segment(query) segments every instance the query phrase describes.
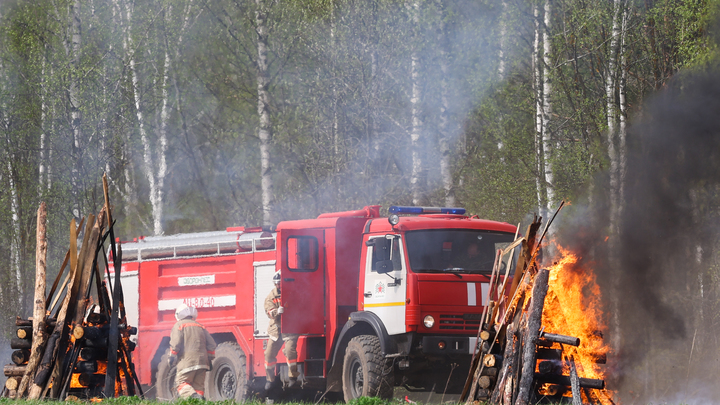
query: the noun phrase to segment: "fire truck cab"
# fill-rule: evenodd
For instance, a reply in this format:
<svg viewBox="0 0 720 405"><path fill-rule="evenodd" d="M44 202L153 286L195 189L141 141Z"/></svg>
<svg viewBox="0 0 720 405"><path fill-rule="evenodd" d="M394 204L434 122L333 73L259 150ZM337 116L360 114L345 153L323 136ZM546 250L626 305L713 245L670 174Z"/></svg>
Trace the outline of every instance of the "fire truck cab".
<svg viewBox="0 0 720 405"><path fill-rule="evenodd" d="M174 371L165 360L175 309L181 302L198 308L198 319L219 343L212 371L207 374L206 395L210 400L242 400L262 386L265 378L264 351L269 321L262 304L273 286L272 277L276 270L281 271L282 332L298 334L299 386L342 392L346 401L362 396L391 397L396 384L445 391L449 372L458 366L466 371L476 344L476 336L487 293L496 252L513 242L516 226L467 216L461 208L391 207L389 219L380 217L380 206L369 206L360 210L323 214L313 219L280 222L275 229L229 228L225 231L143 238L123 244L123 273L136 274L139 279L138 298L138 349L134 361L142 384L156 385L159 398L173 398ZM275 369L281 381L288 382L287 366L281 352ZM447 392L463 388L450 385Z"/></svg>

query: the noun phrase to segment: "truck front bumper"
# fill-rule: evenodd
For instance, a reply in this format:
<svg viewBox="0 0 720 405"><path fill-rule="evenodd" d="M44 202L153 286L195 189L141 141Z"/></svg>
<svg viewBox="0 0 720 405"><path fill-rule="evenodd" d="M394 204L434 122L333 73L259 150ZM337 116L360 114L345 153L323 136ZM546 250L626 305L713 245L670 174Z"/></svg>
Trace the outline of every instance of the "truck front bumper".
<svg viewBox="0 0 720 405"><path fill-rule="evenodd" d="M473 355L477 343L477 337L449 336L422 336L422 352L426 354L442 355L459 354L466 354Z"/></svg>

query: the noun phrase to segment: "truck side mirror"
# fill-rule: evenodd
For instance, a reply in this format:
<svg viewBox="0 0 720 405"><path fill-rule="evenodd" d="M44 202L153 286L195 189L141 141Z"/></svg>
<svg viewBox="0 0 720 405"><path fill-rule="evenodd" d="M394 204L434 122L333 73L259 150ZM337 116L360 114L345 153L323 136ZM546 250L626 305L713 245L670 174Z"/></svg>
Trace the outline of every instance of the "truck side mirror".
<svg viewBox="0 0 720 405"><path fill-rule="evenodd" d="M376 264L376 270L378 274L385 274L390 272L394 270L392 260L381 260L383 261L378 261Z"/></svg>
<svg viewBox="0 0 720 405"><path fill-rule="evenodd" d="M376 263L382 261L389 260L390 258L391 241L387 239L383 238L375 238L366 242L367 246L371 246L374 247L373 254L373 259Z"/></svg>

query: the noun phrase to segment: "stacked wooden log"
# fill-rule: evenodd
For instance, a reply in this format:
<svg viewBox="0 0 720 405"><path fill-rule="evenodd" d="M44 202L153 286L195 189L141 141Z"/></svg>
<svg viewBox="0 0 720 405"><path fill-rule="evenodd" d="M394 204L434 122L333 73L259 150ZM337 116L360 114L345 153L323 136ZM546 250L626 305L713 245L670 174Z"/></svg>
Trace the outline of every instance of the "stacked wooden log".
<svg viewBox="0 0 720 405"><path fill-rule="evenodd" d="M33 316L27 320L17 317L17 338L12 338L11 347L15 350L11 356L12 364L4 366L4 373L8 377L3 393L6 397L37 399L43 398L64 399L72 395L79 398L112 397L123 394L135 395L137 389L142 396L130 354L135 344L128 339L138 330L127 325L123 303L122 287L120 283L121 252L115 241L106 178L102 177L105 193L105 205L98 216L90 215L83 231L83 219L77 227L74 218L70 225L70 246L56 278L47 295L45 286L47 244L45 228L46 208L43 202L38 210L36 280ZM115 270L115 279L104 281L104 273L110 274L106 244L109 239L110 256ZM82 241L78 251L78 235L82 235Z"/></svg>
<svg viewBox="0 0 720 405"><path fill-rule="evenodd" d="M580 378L571 351L566 349L580 344L580 338L557 334L545 333L541 323L545 299L548 289L549 270L537 268L537 257L549 223L539 236L541 221L537 216L527 230L526 236L504 250L499 251L491 280L489 304L478 332L478 350L474 357L461 399L468 404L478 401L486 401L492 404L523 405L536 402L544 397L557 401L572 393L573 405L584 403L613 403L609 397L591 391L604 389L604 380ZM508 275L507 270L500 283L499 264L503 256L509 254L518 244L522 245L511 286L506 290L505 281Z"/></svg>

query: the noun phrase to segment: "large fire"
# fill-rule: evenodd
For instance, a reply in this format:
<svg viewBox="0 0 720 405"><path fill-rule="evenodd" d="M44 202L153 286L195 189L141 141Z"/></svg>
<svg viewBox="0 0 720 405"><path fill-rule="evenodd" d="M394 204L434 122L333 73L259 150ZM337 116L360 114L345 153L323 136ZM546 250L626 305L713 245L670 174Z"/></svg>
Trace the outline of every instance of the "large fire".
<svg viewBox="0 0 720 405"><path fill-rule="evenodd" d="M564 346L564 353L572 355L576 364L579 376L584 378L605 379L604 366L606 357L610 351L610 347L604 343L603 336L607 329L602 313L601 294L592 268L582 267L578 264L580 257L555 243L557 257L554 265L550 268L548 293L546 297L542 320L545 332L562 334L581 338L579 347ZM607 398L597 398L602 401L611 399L612 393L606 390L603 392ZM569 373L569 365L564 362L565 375Z"/></svg>

